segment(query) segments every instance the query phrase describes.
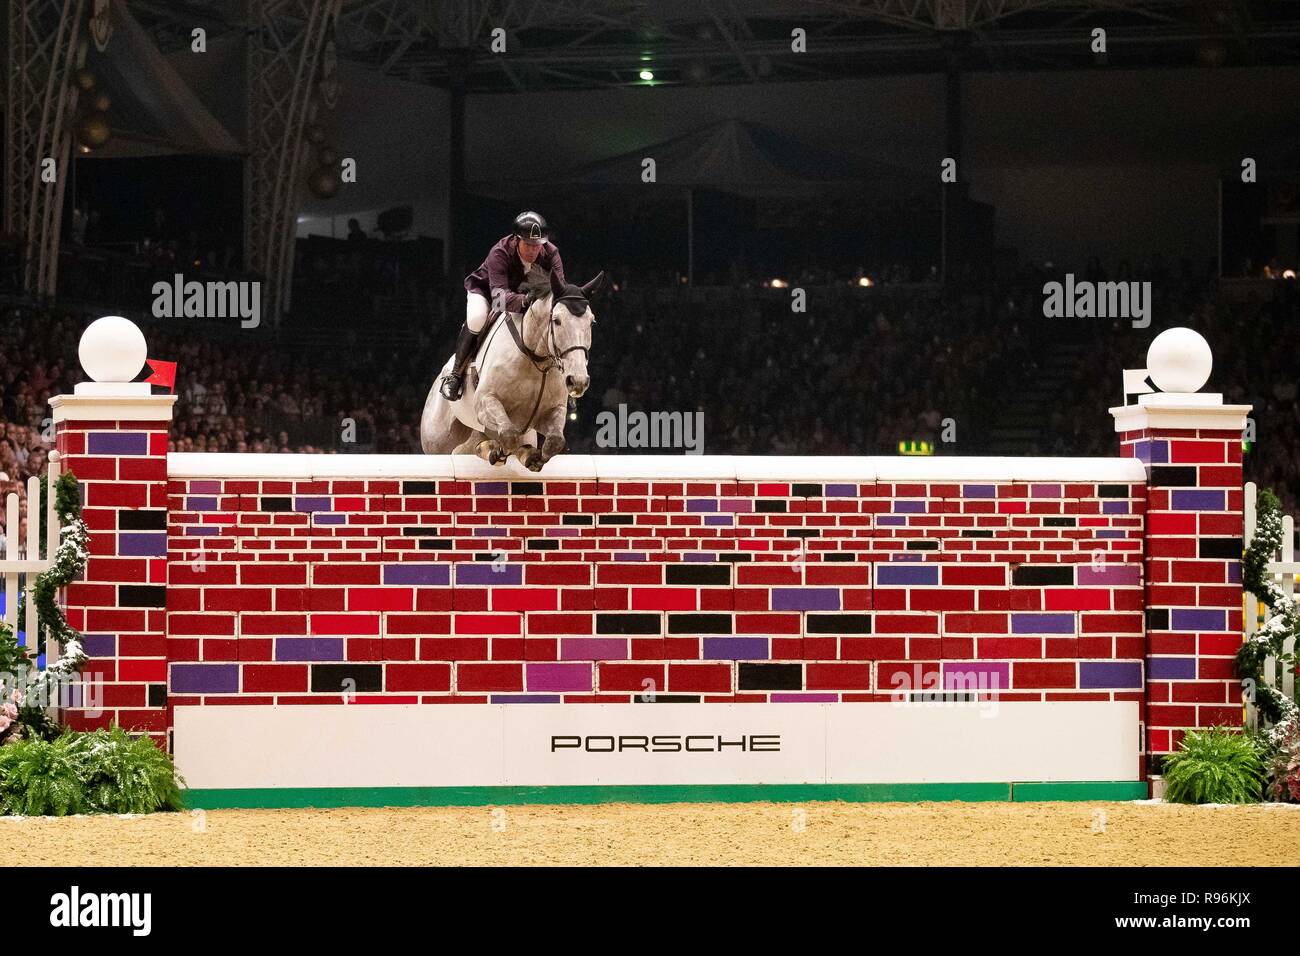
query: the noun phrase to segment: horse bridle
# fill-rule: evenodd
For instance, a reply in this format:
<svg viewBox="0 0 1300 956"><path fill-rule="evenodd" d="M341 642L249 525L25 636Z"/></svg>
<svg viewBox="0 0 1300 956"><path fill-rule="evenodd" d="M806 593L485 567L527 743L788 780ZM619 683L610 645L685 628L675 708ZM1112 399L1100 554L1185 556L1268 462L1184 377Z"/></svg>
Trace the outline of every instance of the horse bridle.
<svg viewBox="0 0 1300 956"><path fill-rule="evenodd" d="M554 325L548 315L546 322L548 330L549 349L548 354L540 355L528 346L523 339L521 330L516 329L508 314L506 320L516 344L520 349L544 375L554 368L563 369L563 360L566 355L575 351L582 351L585 357L589 358L589 347L581 345L575 345L557 353L557 346L554 333ZM587 302L585 297L577 295L568 295L555 298L552 304L552 312L556 305L567 300ZM526 312L521 317L521 324Z"/></svg>

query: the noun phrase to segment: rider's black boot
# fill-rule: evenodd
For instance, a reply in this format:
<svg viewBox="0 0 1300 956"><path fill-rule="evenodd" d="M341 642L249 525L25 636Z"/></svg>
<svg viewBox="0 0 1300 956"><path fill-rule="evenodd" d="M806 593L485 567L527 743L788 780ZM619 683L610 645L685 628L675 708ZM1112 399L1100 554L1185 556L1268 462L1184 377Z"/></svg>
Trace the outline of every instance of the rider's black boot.
<svg viewBox="0 0 1300 956"><path fill-rule="evenodd" d="M460 331L456 345L455 361L452 371L443 378L440 388L442 396L451 402L460 398L463 391L463 382L466 368L478 342L478 334L463 326Z"/></svg>

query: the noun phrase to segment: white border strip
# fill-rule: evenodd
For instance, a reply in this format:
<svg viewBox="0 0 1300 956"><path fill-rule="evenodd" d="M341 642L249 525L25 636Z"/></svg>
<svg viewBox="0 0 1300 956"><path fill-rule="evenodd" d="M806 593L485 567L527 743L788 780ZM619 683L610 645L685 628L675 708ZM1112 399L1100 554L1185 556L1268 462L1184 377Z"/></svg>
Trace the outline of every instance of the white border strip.
<svg viewBox="0 0 1300 956"><path fill-rule="evenodd" d="M171 453L168 457L168 477L178 479L225 478L292 479L506 479L529 480L560 479L621 479L857 482L1026 481L1146 482L1145 468L1139 460L1126 458L911 457L651 456L562 455L549 462L540 473L531 472L514 459L495 467L471 455L362 455L214 453Z"/></svg>

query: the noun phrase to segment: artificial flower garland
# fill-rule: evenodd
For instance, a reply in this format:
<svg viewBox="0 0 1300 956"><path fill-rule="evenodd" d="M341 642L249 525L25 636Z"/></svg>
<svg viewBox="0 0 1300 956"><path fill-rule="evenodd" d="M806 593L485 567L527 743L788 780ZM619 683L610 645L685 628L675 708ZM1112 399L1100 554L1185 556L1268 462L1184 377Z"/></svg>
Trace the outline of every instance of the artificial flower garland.
<svg viewBox="0 0 1300 956"><path fill-rule="evenodd" d="M1266 682L1262 673L1266 658L1276 658L1283 669L1295 669L1297 658L1295 651L1284 653L1284 644L1288 638L1300 637L1300 617L1295 600L1274 581L1267 568L1280 546L1282 535L1282 519L1279 501L1271 490L1262 490L1257 497L1257 522L1254 536L1243 557L1243 588L1260 599L1266 608L1261 625L1243 644L1234 659L1234 673L1245 685L1248 680L1255 691L1255 703L1261 715L1272 724L1270 739L1277 744L1289 725L1300 719L1300 710L1295 701Z"/></svg>
<svg viewBox="0 0 1300 956"><path fill-rule="evenodd" d="M76 580L84 571L88 555L88 530L82 519L77 480L71 472L65 472L55 484L55 509L60 525L59 543L50 567L37 575L32 591L38 617L37 640L37 655L46 650L52 639L62 647L62 655L56 663L38 672L27 683L26 694L16 693L17 688L8 688L11 703L18 705L16 721L44 737L54 730L40 702L52 702L59 687L79 672L86 662L81 635L69 625L57 599L59 589ZM14 629L0 621L0 645L5 664L31 671L35 663L17 643ZM18 620L23 621L25 614L25 595L19 601ZM0 718L12 721L16 718L6 712ZM42 507L43 503L29 503L29 507Z"/></svg>

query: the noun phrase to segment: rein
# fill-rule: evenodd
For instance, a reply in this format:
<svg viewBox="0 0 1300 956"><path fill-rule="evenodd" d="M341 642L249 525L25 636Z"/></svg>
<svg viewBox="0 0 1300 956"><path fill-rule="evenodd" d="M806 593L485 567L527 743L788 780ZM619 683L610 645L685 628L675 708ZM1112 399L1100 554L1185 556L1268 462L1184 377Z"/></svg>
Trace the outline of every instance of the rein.
<svg viewBox="0 0 1300 956"><path fill-rule="evenodd" d="M579 345L572 346L556 354L556 345L553 324L547 318L547 328L550 334L544 333L543 338L548 338L549 352L543 356L527 345L520 330L514 323L512 314L506 313L504 319L513 340L519 351L530 360L541 374L537 396L531 413L522 431L529 430L540 406L540 402L544 392L547 376L552 369L563 369L562 359L571 352L581 350L586 357L590 355L587 347ZM553 300L552 307L563 300L580 300L580 296L563 296ZM521 315L520 325L525 323L527 312Z"/></svg>

